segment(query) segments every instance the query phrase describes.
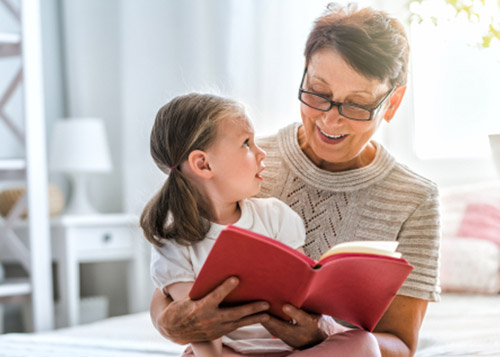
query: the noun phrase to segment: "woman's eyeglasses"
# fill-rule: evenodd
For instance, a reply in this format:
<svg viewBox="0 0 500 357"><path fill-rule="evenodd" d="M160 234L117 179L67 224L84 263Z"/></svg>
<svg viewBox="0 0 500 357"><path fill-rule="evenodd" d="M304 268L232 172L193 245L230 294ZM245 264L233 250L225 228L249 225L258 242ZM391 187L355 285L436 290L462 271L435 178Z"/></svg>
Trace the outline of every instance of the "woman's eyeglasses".
<svg viewBox="0 0 500 357"><path fill-rule="evenodd" d="M312 108L320 111L327 112L335 106L337 107L340 114L349 119L359 121L368 121L372 120L373 116L386 100L394 91L397 87L394 87L386 94L375 108L369 108L359 105L342 103L333 101L325 97L320 94L304 90L302 87L306 72L307 72L307 67L305 67L304 72L300 86L298 98L304 104Z"/></svg>

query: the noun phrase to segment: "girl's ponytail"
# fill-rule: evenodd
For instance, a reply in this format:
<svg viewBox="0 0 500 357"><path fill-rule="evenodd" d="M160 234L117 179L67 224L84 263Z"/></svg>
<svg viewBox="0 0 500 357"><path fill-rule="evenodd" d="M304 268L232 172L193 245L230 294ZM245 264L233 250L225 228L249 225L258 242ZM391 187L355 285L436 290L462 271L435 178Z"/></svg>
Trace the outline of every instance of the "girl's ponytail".
<svg viewBox="0 0 500 357"><path fill-rule="evenodd" d="M161 189L147 204L141 216L140 223L145 236L148 241L157 246L162 246L162 239L174 239L183 244L189 244L203 239L210 227L209 221L205 218L210 216L209 209L205 208L203 201L195 187L187 180L181 172L176 169L170 172L169 176Z"/></svg>
<svg viewBox="0 0 500 357"><path fill-rule="evenodd" d="M167 194L168 186L168 179L163 185L163 186L147 204L143 210L140 219L140 225L143 230L145 238L151 243L157 246L162 246L161 237L165 237L165 229L166 219L168 212L168 206L163 203L167 201L165 198Z"/></svg>

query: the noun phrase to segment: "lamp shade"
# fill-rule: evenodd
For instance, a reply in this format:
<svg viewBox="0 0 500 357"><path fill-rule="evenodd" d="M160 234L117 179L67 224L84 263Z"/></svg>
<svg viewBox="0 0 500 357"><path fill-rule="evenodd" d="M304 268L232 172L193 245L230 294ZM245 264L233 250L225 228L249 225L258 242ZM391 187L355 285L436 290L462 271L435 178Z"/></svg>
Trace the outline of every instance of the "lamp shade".
<svg viewBox="0 0 500 357"><path fill-rule="evenodd" d="M112 170L112 166L107 138L104 124L101 119L91 118L74 118L70 119L57 121L53 129L53 133L49 164L52 171L57 172L81 173L92 172L106 172Z"/></svg>

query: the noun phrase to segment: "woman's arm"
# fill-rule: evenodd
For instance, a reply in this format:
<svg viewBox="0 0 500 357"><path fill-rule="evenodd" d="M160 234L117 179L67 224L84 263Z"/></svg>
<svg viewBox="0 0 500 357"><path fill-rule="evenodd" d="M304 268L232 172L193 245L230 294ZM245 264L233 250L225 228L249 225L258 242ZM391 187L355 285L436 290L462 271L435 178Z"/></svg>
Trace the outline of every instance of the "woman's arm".
<svg viewBox="0 0 500 357"><path fill-rule="evenodd" d="M269 314L261 313L269 308L269 304L265 302L256 302L236 307L222 308L218 306L222 301L238 284L238 278L231 277L203 298L195 301L186 298L175 301L165 295L158 289L154 291L150 309L151 318L156 329L166 338L176 343L183 344L217 339L222 336L240 327L258 323L265 323L269 318Z"/></svg>
<svg viewBox="0 0 500 357"><path fill-rule="evenodd" d="M418 259L412 260L408 259L414 267L409 279L422 282L409 288L421 291L422 296L432 299L438 292L438 262L440 239L439 201L437 187L434 186L427 197L423 199L403 225L398 236L399 245L398 250L408 257L417 255L415 237L418 236ZM396 355L411 356L415 353L417 346L419 331L426 312L428 301L424 299L397 295L375 328L375 334L383 355L388 356ZM405 291L405 284L400 290Z"/></svg>
<svg viewBox="0 0 500 357"><path fill-rule="evenodd" d="M422 323L426 312L428 301L410 297L398 295L394 299L388 309L384 314L374 330L374 334L377 339L383 356L414 356L417 347L419 332Z"/></svg>

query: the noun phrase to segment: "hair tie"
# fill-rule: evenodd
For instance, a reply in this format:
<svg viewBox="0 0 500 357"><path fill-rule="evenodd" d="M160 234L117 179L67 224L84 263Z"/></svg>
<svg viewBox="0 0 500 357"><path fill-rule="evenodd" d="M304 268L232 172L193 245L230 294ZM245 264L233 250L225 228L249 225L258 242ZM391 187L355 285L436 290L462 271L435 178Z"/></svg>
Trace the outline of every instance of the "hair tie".
<svg viewBox="0 0 500 357"><path fill-rule="evenodd" d="M176 169L177 169L177 166L173 166L169 168L169 172L171 172Z"/></svg>

